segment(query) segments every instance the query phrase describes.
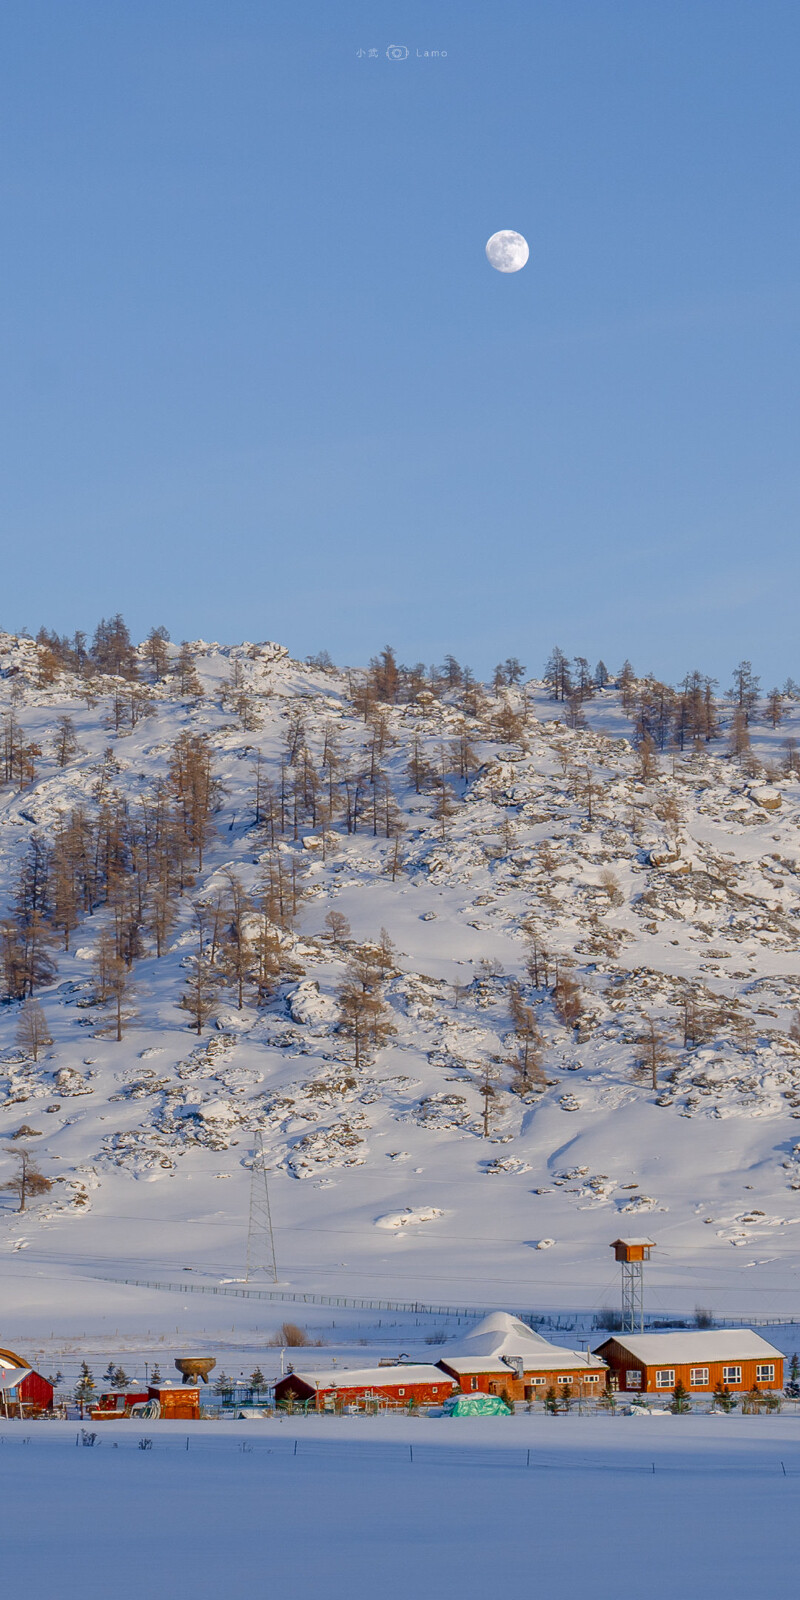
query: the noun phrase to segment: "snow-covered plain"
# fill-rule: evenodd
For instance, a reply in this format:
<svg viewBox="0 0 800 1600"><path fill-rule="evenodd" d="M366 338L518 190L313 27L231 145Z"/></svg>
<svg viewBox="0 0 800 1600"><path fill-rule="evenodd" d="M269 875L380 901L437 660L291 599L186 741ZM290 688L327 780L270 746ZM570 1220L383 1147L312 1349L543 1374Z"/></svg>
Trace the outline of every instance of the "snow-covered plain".
<svg viewBox="0 0 800 1600"><path fill-rule="evenodd" d="M88 708L78 681L64 676L40 689L34 643L0 634L0 714L13 707L26 736L41 747L34 783L0 791L0 890L6 900L32 833L50 839L60 813L115 790L133 810L165 775L170 748L180 732L208 734L223 792L207 857L159 961L151 951L134 965L135 1013L120 1044L104 1035L91 964L104 911L83 919L41 1000L54 1041L36 1065L16 1048L17 1006L0 1012L0 1179L12 1173L10 1136L22 1125L55 1189L21 1216L4 1195L0 1220L4 1311L17 1336L219 1327L244 1315L243 1304L121 1287L111 1277L215 1283L243 1277L253 1141L260 1131L267 1155L280 1278L286 1289L451 1305L590 1309L617 1302L617 1277L608 1245L619 1233L648 1233L658 1243L648 1275L648 1310L767 1318L800 1313L800 1047L788 1036L799 994L800 784L776 769L800 719L793 702L781 727L753 724L751 768L726 756L726 736L698 752L660 756L656 774L644 781L616 690L587 702L585 730L564 727L563 710L536 681L503 695L527 719L524 737L505 744L490 718L466 719L450 696L383 708L388 733L380 759L405 820L401 869L392 877L393 842L374 830L368 783L357 833L335 820L323 860L319 829L304 821L278 845L305 872L305 892L290 953L298 971L261 1010L229 989L199 1040L178 1005L194 943L191 902L225 887L227 868L255 892L268 849L254 822L255 756L274 779L293 713L302 712L305 742L318 763L327 727L353 770L369 768L371 732L349 698L354 677L293 662L279 646L195 646L203 697L181 699L171 677L147 688L154 714L115 734L107 724L115 683L102 679ZM385 989L397 1033L357 1074L334 1017L344 958L324 931L331 908L348 917L354 941L389 933L398 955ZM530 986L523 923L534 924L549 952L573 959L585 1006L578 1032L559 1022L548 991ZM517 979L545 1038L545 1091L513 1094L508 1059L518 1045L509 1009L509 979ZM728 1010L702 1046L683 1048L680 1013L687 979ZM407 772L415 739L435 767L444 762L455 798L451 817L437 820L429 788L416 793ZM648 1015L666 1030L668 1060L655 1091L635 1068ZM81 749L62 771L53 752L58 715L73 717ZM483 1137L480 1081L488 1063L497 1072L489 1139ZM256 725L243 728L225 688L235 674L250 699ZM478 755L468 781L457 777L453 748L465 731ZM245 1314L268 1327L269 1306Z"/></svg>
<svg viewBox="0 0 800 1600"><path fill-rule="evenodd" d="M616 1600L621 1592L654 1600L774 1600L793 1592L796 1569L795 1515L800 1475L800 1423L787 1417L531 1418L498 1419L349 1419L192 1427L190 1440L177 1424L142 1429L107 1424L93 1448L76 1447L75 1426L0 1427L0 1480L3 1508L3 1580L9 1593L23 1592L33 1600L126 1600L146 1594L208 1600L231 1594L320 1596L324 1600L350 1600L354 1594L471 1600L506 1592Z"/></svg>

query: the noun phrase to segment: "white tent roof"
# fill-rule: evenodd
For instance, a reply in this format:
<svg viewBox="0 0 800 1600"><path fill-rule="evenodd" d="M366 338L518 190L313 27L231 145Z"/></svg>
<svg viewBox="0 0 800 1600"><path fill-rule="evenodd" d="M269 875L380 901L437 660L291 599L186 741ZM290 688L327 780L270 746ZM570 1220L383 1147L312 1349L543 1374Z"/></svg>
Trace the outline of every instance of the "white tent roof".
<svg viewBox="0 0 800 1600"><path fill-rule="evenodd" d="M743 1328L632 1335L616 1334L612 1336L615 1343L637 1360L649 1365L662 1364L671 1366L690 1363L699 1364L718 1362L761 1361L783 1359L783 1354L751 1329Z"/></svg>
<svg viewBox="0 0 800 1600"><path fill-rule="evenodd" d="M518 1318L506 1312L498 1311L488 1315L462 1338L444 1346L440 1359L461 1373L494 1372L509 1374L512 1361L522 1359L523 1371L534 1372L590 1365L597 1369L604 1363L588 1358L585 1352L565 1348L545 1339Z"/></svg>
<svg viewBox="0 0 800 1600"><path fill-rule="evenodd" d="M506 1312L498 1311L486 1316L467 1334L443 1347L445 1354L462 1355L469 1358L484 1356L500 1359L505 1356L524 1357L537 1351L558 1349L516 1317Z"/></svg>

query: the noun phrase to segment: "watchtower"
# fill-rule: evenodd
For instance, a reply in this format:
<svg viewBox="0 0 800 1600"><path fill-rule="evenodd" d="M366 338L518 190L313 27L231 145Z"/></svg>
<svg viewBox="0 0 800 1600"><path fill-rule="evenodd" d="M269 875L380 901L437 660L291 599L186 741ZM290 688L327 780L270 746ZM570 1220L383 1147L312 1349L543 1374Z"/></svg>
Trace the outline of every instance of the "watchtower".
<svg viewBox="0 0 800 1600"><path fill-rule="evenodd" d="M653 1241L640 1238L628 1239L618 1239L610 1245L615 1251L615 1258L621 1265L622 1291L622 1330L628 1332L644 1332L643 1283L644 1279L643 1270L644 1262L649 1260L651 1251L655 1246Z"/></svg>

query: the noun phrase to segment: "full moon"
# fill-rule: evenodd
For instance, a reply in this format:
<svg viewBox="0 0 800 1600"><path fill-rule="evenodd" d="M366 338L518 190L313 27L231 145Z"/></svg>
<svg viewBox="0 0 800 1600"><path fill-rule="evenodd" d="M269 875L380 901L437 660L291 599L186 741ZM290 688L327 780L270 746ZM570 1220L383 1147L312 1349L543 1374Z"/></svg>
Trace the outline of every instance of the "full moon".
<svg viewBox="0 0 800 1600"><path fill-rule="evenodd" d="M493 268L504 273L513 273L522 269L529 259L529 248L527 242L521 234L510 230L503 230L492 235L488 241L485 248L487 259Z"/></svg>

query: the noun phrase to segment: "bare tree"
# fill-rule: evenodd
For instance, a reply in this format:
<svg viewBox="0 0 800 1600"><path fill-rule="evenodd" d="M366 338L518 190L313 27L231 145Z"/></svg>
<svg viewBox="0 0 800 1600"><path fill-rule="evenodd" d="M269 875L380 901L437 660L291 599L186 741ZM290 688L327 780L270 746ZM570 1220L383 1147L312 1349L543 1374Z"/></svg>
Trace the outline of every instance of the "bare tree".
<svg viewBox="0 0 800 1600"><path fill-rule="evenodd" d="M637 1064L638 1070L645 1072L649 1075L652 1089L656 1093L659 1086L659 1074L669 1063L670 1059L666 1036L657 1025L653 1017L649 1016L644 1019L645 1027L638 1041L642 1047L642 1054Z"/></svg>
<svg viewBox="0 0 800 1600"><path fill-rule="evenodd" d="M128 965L118 952L116 942L112 934L105 930L99 936L94 961L94 966L99 998L109 1009L112 1021L111 1028L118 1043L122 1041L124 1025L130 1018L131 1013L127 1006L132 994L132 987Z"/></svg>
<svg viewBox="0 0 800 1600"><path fill-rule="evenodd" d="M62 715L57 718L56 725L58 730L54 744L55 754L60 768L66 767L71 759L77 754L79 747L75 726L72 718L67 715Z"/></svg>
<svg viewBox="0 0 800 1600"><path fill-rule="evenodd" d="M339 1030L352 1040L354 1051L354 1063L357 1072L370 1052L386 1044L395 1031L391 1009L384 1000L382 989L383 966L375 959L375 948L366 946L351 952L347 974L338 992Z"/></svg>
<svg viewBox="0 0 800 1600"><path fill-rule="evenodd" d="M220 983L220 975L207 954L197 954L191 961L184 993L179 1002L180 1008L188 1012L191 1019L191 1025L200 1037L205 1025L214 1014Z"/></svg>
<svg viewBox="0 0 800 1600"><path fill-rule="evenodd" d="M325 920L325 927L329 934L332 942L336 947L341 948L351 935L350 923L344 914L332 908L327 914Z"/></svg>
<svg viewBox="0 0 800 1600"><path fill-rule="evenodd" d="M53 1186L52 1181L42 1174L32 1153L24 1148L13 1153L19 1164L18 1170L12 1178L0 1185L3 1191L15 1194L19 1201L18 1211L25 1212L27 1200L49 1192Z"/></svg>
<svg viewBox="0 0 800 1600"><path fill-rule="evenodd" d="M479 1092L483 1100L482 1125L483 1138L489 1138L491 1130L491 1121L494 1108L493 1103L497 1097L497 1091L495 1086L498 1076L498 1068L487 1060L482 1069L479 1086Z"/></svg>
<svg viewBox="0 0 800 1600"><path fill-rule="evenodd" d="M19 1017L16 1036L18 1045L37 1062L40 1051L53 1043L43 1008L36 1000L29 998L23 1002Z"/></svg>

